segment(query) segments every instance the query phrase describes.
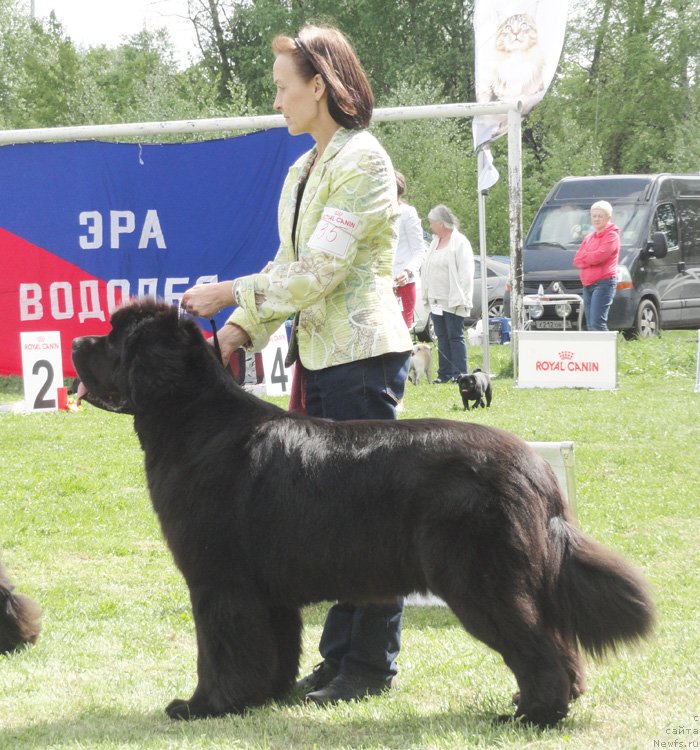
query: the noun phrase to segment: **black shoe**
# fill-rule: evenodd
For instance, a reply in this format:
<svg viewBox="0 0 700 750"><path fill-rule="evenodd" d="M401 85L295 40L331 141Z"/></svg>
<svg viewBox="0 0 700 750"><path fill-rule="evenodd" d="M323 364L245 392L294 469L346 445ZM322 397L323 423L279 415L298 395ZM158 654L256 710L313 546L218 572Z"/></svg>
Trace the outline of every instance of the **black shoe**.
<svg viewBox="0 0 700 750"><path fill-rule="evenodd" d="M365 675L339 674L323 688L306 694L305 702L320 705L332 704L351 701L374 695L378 695L394 687L397 679L393 677L388 680L384 678L369 678Z"/></svg>
<svg viewBox="0 0 700 750"><path fill-rule="evenodd" d="M331 682L339 673L324 661L315 666L310 674L296 682L294 690L309 693L323 688Z"/></svg>

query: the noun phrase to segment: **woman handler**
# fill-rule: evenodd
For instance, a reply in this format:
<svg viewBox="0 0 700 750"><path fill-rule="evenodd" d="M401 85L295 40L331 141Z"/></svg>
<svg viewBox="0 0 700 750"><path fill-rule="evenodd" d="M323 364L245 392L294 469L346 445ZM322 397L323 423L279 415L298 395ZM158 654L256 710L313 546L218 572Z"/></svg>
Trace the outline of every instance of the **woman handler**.
<svg viewBox="0 0 700 750"><path fill-rule="evenodd" d="M392 290L392 262L396 245L398 209L394 171L387 153L367 130L373 110L373 96L365 74L348 40L335 28L306 25L295 38L279 35L271 43L275 57L273 76L277 91L274 108L284 115L290 134L310 133L316 145L290 168L280 196L278 216L280 246L275 258L259 273L224 282L195 286L183 294L182 307L196 315L211 316L227 305L238 306L218 335L224 362L242 345L259 352L282 322L295 313L295 322L290 352L299 347L295 378L303 406L309 415L339 420L372 418L395 419L395 406L403 394L412 343ZM378 693L392 686L400 644L401 600L384 606L337 603L328 613L320 645L323 660L299 685L310 702L330 703Z"/></svg>

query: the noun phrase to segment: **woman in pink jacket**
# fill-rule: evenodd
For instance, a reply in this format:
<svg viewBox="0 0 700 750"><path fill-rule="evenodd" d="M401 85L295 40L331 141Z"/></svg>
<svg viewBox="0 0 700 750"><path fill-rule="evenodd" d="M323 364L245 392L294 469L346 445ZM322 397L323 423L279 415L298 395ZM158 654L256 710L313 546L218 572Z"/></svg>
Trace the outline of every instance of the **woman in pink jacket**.
<svg viewBox="0 0 700 750"><path fill-rule="evenodd" d="M619 228L612 223L612 207L608 201L598 201L591 206L592 232L585 237L574 258L573 265L578 268L583 286L584 314L588 331L606 331L608 314L616 290L616 273L620 248Z"/></svg>

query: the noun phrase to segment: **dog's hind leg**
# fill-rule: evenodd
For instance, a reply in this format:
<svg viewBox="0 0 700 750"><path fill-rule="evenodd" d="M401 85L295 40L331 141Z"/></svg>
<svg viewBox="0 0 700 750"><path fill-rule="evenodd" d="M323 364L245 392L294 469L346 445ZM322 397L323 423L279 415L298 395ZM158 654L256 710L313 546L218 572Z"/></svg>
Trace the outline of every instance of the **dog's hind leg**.
<svg viewBox="0 0 700 750"><path fill-rule="evenodd" d="M571 702L576 699L585 692L586 688L585 679L585 672L582 658L575 638L568 638L559 634L554 636L556 640L558 650L562 657L565 669L569 678L569 698ZM513 695L513 703L517 706L521 701L521 696L519 691Z"/></svg>
<svg viewBox="0 0 700 750"><path fill-rule="evenodd" d="M175 699L166 709L167 714L173 719L186 719L217 716L229 713L241 713L249 707L259 705L272 699L278 677L278 640L271 621L270 612L252 593L207 586L189 589L196 630L198 652L197 661L198 684L190 700Z"/></svg>
<svg viewBox="0 0 700 750"><path fill-rule="evenodd" d="M559 650L562 656L569 679L570 685L570 699L574 700L584 693L586 689L585 676L585 671L581 654L579 650L575 635L571 634L565 635L561 633L556 635Z"/></svg>
<svg viewBox="0 0 700 750"><path fill-rule="evenodd" d="M542 726L552 726L567 714L572 685L568 670L571 664L566 657L566 653L549 634L538 611L534 594L524 580L517 581L503 569L496 559L490 561L486 547L474 544L472 559L452 560L441 559L436 549L432 557L433 563L441 562L439 567L433 565L427 576L429 588L445 600L468 632L499 653L514 674L520 691L515 717Z"/></svg>
<svg viewBox="0 0 700 750"><path fill-rule="evenodd" d="M272 690L272 697L279 700L289 693L295 683L295 679L298 671L301 652L301 639L302 621L298 609L285 607L272 607L270 611L270 620L275 635L277 647L277 669Z"/></svg>
<svg viewBox="0 0 700 750"><path fill-rule="evenodd" d="M564 653L542 627L527 622L530 618L521 616L517 606L503 608L503 602L491 611L477 604L472 599L466 611L463 603L452 603L446 600L462 623L466 630L500 654L515 676L519 689L515 717L542 727L552 726L566 716L573 683L568 670L569 664Z"/></svg>
<svg viewBox="0 0 700 750"><path fill-rule="evenodd" d="M543 728L554 726L567 715L569 702L572 694L572 683L566 658L553 639L542 629L538 627L516 632L510 631L496 647L507 665L514 672L519 688L515 717Z"/></svg>

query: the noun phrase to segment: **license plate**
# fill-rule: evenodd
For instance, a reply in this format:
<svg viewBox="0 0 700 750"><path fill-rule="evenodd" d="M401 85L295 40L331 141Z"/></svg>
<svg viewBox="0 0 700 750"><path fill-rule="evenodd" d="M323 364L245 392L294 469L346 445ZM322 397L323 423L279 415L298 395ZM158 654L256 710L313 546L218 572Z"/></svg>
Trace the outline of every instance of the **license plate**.
<svg viewBox="0 0 700 750"><path fill-rule="evenodd" d="M573 324L568 320L564 321L560 320L557 321L551 320L534 321L533 328L538 329L558 330L571 329L573 328Z"/></svg>

